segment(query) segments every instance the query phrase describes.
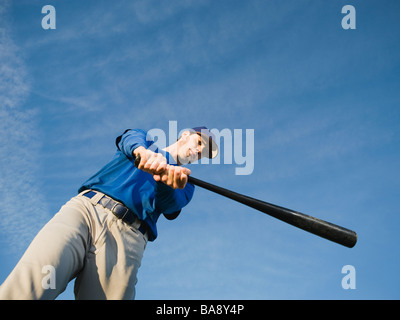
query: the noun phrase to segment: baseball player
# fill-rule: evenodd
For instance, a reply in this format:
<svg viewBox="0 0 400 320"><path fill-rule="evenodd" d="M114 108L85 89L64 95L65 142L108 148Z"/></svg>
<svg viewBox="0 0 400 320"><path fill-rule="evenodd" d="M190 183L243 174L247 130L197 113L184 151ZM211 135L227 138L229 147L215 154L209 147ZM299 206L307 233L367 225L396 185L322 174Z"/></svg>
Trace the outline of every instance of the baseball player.
<svg viewBox="0 0 400 320"><path fill-rule="evenodd" d="M116 139L117 151L111 161L79 187L79 194L66 203L60 210L42 229L34 239L14 269L0 288L0 299L55 299L67 286L70 281L75 278L74 294L76 299L134 299L138 272L147 242L157 239L157 220L162 213L167 219L175 219L192 198L195 186L187 182L191 171L181 165L193 162L203 157L215 158L218 151L214 135L204 126L184 131L177 141L163 149L156 148L152 138L143 130L139 129L126 131ZM134 161L140 156L140 162L136 168Z"/></svg>

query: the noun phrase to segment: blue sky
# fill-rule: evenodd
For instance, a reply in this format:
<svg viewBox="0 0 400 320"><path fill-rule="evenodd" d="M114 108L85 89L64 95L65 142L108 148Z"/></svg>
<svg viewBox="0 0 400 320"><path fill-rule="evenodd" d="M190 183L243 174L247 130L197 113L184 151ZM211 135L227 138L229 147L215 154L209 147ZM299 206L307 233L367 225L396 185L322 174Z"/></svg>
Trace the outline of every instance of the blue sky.
<svg viewBox="0 0 400 320"><path fill-rule="evenodd" d="M71 1L1 0L0 5L0 282L4 281L40 228L75 194L81 183L110 159L115 151L114 138L128 128L168 130L169 121L177 121L179 129L201 125L217 129L254 129L254 171L249 175L235 175L236 164L192 165L193 176L269 202L297 210L357 231L360 240L354 248L348 249L295 228L249 208L199 188L179 219L173 222L160 219L158 240L148 245L138 274L137 299L400 299L399 198L400 43L400 2L393 0L312 1L198 0ZM56 10L56 30L45 30L41 28L42 6L52 4ZM343 30L341 7L350 3L356 8L356 30ZM356 289L344 290L341 285L344 265L353 265L356 271ZM73 299L72 282L60 299Z"/></svg>

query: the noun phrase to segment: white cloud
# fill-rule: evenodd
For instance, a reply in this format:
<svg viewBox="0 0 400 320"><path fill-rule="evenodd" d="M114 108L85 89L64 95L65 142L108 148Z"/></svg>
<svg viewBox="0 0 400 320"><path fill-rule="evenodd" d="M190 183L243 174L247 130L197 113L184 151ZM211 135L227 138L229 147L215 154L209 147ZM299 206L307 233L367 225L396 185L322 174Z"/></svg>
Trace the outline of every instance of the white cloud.
<svg viewBox="0 0 400 320"><path fill-rule="evenodd" d="M23 106L28 97L29 85L28 76L23 62L19 55L18 49L9 36L9 29L5 20L7 8L7 4L3 2L0 6L0 48L0 146L0 231L7 248L13 252L19 251L26 247L47 218L46 204L40 192L39 171L39 157L38 150L40 146L40 138L37 126L37 113L33 109Z"/></svg>
<svg viewBox="0 0 400 320"><path fill-rule="evenodd" d="M207 1L181 0L177 0L168 2L164 1L154 0L144 0L140 1L136 1L131 5L136 15L136 18L142 23L146 24L151 23L156 23L165 20L174 16L186 8L191 8L203 5Z"/></svg>

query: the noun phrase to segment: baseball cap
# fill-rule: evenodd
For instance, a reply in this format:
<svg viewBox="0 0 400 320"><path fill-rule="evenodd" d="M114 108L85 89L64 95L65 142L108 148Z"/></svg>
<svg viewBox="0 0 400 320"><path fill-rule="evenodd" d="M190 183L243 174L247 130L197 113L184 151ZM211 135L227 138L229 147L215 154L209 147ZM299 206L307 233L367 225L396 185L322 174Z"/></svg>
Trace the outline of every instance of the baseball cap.
<svg viewBox="0 0 400 320"><path fill-rule="evenodd" d="M208 144L206 147L209 151L208 158L212 159L216 157L218 153L218 147L215 141L216 141L215 135L206 127L205 126L201 126L199 127L195 127L190 129L190 131L195 132L201 135L205 140Z"/></svg>

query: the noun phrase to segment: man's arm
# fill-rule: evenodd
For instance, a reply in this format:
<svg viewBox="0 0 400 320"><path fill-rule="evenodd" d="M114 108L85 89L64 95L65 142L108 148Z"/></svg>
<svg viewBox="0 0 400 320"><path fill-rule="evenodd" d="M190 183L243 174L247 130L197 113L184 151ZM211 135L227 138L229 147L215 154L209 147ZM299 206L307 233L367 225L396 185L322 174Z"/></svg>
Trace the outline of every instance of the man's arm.
<svg viewBox="0 0 400 320"><path fill-rule="evenodd" d="M173 189L162 183L157 183L155 191L155 202L156 206L160 211L164 213L165 217L170 220L175 219L183 208L189 203L193 196L195 186L190 183L186 184L185 188L181 189Z"/></svg>

